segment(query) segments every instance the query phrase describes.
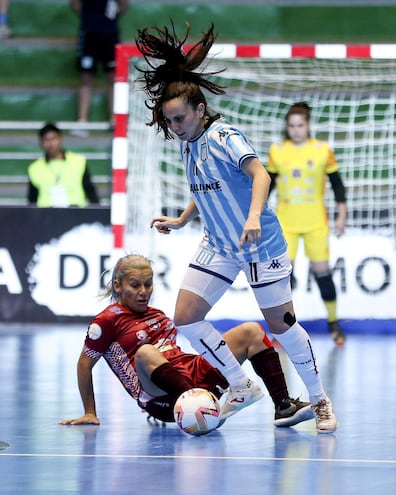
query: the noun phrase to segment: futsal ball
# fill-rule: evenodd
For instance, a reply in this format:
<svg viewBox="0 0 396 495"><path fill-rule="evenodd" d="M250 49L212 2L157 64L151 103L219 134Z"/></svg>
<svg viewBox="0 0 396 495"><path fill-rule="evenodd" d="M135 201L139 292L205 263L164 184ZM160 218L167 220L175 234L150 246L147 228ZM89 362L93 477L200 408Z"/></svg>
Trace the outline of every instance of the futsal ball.
<svg viewBox="0 0 396 495"><path fill-rule="evenodd" d="M185 433L197 436L207 434L216 429L220 421L220 405L214 394L207 390L202 388L193 388L180 395L175 404L174 409L174 417L177 424Z"/></svg>

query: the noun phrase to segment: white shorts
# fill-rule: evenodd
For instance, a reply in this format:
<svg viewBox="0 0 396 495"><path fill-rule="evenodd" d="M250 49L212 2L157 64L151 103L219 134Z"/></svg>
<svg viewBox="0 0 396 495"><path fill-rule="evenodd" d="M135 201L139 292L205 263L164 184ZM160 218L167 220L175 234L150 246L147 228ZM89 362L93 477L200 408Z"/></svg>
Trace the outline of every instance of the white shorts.
<svg viewBox="0 0 396 495"><path fill-rule="evenodd" d="M220 255L211 249L206 243L202 242L192 259L182 281L180 288L190 291L200 296L212 306L219 300L233 283L240 271L244 272L248 282L251 287L260 308L264 309L278 306L291 301L290 273L292 268L289 257L286 252L276 258L263 262L256 262L252 263L240 261Z"/></svg>

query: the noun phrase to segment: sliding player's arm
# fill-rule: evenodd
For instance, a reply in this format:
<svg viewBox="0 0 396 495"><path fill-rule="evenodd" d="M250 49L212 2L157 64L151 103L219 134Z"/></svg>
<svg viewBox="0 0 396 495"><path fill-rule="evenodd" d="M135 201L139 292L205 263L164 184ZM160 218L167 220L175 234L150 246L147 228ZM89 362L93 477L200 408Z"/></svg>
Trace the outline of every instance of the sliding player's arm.
<svg viewBox="0 0 396 495"><path fill-rule="evenodd" d="M92 375L92 369L98 360L100 358L94 359L81 352L77 367L78 383L80 393L84 409L84 415L79 418L64 420L59 423L65 425L69 424L71 425L86 424L101 424L96 414L96 409Z"/></svg>

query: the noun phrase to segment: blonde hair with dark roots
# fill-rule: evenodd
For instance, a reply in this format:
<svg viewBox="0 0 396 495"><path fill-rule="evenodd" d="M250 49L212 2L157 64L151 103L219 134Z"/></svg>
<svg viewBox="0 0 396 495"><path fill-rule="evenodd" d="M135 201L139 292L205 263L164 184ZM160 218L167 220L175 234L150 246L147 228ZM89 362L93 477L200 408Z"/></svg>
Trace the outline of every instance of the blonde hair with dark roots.
<svg viewBox="0 0 396 495"><path fill-rule="evenodd" d="M212 24L207 32L203 34L200 40L196 43L185 53L184 47L190 32L190 26L188 22L185 36L181 40L177 36L173 22L171 20L171 29L150 26L138 31L138 35L135 41L147 64L149 69L138 69L143 75L138 81L144 83L143 89L148 97L147 106L152 112L152 120L147 125L156 125L159 132L162 130L166 139L172 138L162 113L162 104L177 97L182 97L186 102L196 108L199 103L204 103L207 109L207 102L201 88L205 89L213 94L219 95L225 93L224 88L218 84L210 81L207 77L222 72L223 70L213 72L195 71L201 66L214 42L216 37L214 33L214 25ZM158 65L158 60L164 61ZM209 117L206 109L206 115Z"/></svg>
<svg viewBox="0 0 396 495"><path fill-rule="evenodd" d="M111 278L107 284L103 298L111 298L116 301L119 301L119 294L115 290L114 286L114 282L117 281L120 285L124 278L128 275L131 270L142 269L150 268L152 271L152 264L150 260L144 256L138 253L131 253L127 255L118 259L113 269Z"/></svg>

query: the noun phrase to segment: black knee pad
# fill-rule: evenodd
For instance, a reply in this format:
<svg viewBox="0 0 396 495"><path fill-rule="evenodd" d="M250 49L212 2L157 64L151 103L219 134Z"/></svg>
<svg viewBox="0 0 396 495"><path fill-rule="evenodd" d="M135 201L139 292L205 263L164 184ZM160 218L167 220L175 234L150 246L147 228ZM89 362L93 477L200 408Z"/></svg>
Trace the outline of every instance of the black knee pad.
<svg viewBox="0 0 396 495"><path fill-rule="evenodd" d="M324 301L334 301L336 298L336 291L331 272L323 272L325 273L314 274L315 279L318 285L320 291L321 297Z"/></svg>
<svg viewBox="0 0 396 495"><path fill-rule="evenodd" d="M293 326L296 322L296 320L295 316L290 313L291 312L286 312L283 319L284 323L286 323L289 327Z"/></svg>

